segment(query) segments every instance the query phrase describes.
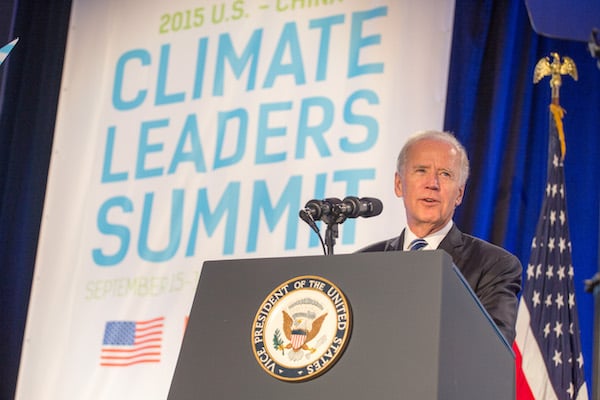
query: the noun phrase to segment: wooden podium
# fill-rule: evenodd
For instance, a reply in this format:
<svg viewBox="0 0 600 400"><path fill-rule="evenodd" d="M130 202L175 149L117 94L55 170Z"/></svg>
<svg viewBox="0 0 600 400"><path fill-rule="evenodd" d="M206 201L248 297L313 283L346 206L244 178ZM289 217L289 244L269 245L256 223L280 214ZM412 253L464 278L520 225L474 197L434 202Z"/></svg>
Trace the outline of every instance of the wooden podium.
<svg viewBox="0 0 600 400"><path fill-rule="evenodd" d="M365 253L344 255L211 261L204 264L169 394L169 399L284 399L288 400L325 399L413 399L474 400L515 399L514 353L447 254L441 250L436 251ZM308 381L290 382L279 380L264 371L255 358L252 347L252 324L258 309L269 293L283 282L303 275L316 275L333 282L345 295L352 308L352 327L351 336L344 352L333 366L321 375Z"/></svg>

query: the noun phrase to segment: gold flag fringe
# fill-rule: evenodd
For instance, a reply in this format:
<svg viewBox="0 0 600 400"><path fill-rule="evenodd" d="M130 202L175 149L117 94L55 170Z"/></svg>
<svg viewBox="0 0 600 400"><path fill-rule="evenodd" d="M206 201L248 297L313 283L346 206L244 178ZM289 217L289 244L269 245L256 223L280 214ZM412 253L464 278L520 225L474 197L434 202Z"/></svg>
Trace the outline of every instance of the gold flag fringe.
<svg viewBox="0 0 600 400"><path fill-rule="evenodd" d="M566 142L565 137L562 120L564 115L566 112L563 108L556 104L550 104L550 110L554 119L555 124L559 138L561 150L561 161L563 161L565 157L566 151Z"/></svg>

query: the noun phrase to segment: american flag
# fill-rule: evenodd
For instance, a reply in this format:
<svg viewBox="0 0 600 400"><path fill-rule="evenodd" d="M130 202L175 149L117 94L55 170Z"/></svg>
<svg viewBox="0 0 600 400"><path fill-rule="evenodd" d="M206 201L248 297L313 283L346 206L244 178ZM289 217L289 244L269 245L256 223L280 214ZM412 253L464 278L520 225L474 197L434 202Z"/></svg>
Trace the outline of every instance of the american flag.
<svg viewBox="0 0 600 400"><path fill-rule="evenodd" d="M571 254L571 245L567 220L563 157L564 153L564 133L562 127L562 116L564 111L557 105L551 104L551 110L547 185L535 236L532 242L530 259L526 271L525 281L518 311L515 342L513 348L516 354L517 384L517 400L588 399L587 385L585 381L574 287L574 273Z"/></svg>
<svg viewBox="0 0 600 400"><path fill-rule="evenodd" d="M160 317L142 321L110 321L106 322L100 360L100 365L109 367L116 366L128 366L141 363L155 363L160 362L161 357L162 337L163 331L164 317Z"/></svg>

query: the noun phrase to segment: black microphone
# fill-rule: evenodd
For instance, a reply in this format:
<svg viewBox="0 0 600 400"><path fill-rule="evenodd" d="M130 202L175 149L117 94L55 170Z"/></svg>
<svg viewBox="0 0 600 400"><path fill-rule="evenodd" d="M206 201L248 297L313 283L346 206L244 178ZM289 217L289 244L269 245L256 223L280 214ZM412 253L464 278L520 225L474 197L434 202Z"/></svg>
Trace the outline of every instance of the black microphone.
<svg viewBox="0 0 600 400"><path fill-rule="evenodd" d="M319 220L322 218L332 214L335 205L339 204L343 201L337 198L329 198L324 200L318 200L314 199L307 202L305 206L305 209L300 211L300 217L306 221L306 213L314 220Z"/></svg>
<svg viewBox="0 0 600 400"><path fill-rule="evenodd" d="M353 218L362 217L366 218L380 215L383 209L383 205L380 199L364 197L359 199L359 198L352 196L347 196L341 203L334 205L334 209L333 212L337 214L344 215L348 218Z"/></svg>

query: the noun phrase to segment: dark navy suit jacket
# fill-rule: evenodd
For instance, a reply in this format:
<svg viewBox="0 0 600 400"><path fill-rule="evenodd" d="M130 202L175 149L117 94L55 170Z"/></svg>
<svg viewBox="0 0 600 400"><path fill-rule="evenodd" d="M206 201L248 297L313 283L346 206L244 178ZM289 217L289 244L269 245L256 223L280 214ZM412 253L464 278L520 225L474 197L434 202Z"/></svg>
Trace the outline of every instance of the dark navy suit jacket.
<svg viewBox="0 0 600 400"><path fill-rule="evenodd" d="M480 239L463 233L454 225L438 247L446 251L452 258L454 262L502 333L511 345L515 337L515 329L518 301L518 294L521 289L522 266L518 258L502 248ZM400 236L373 244L362 249L358 252L393 251L402 251L404 240L404 230Z"/></svg>

